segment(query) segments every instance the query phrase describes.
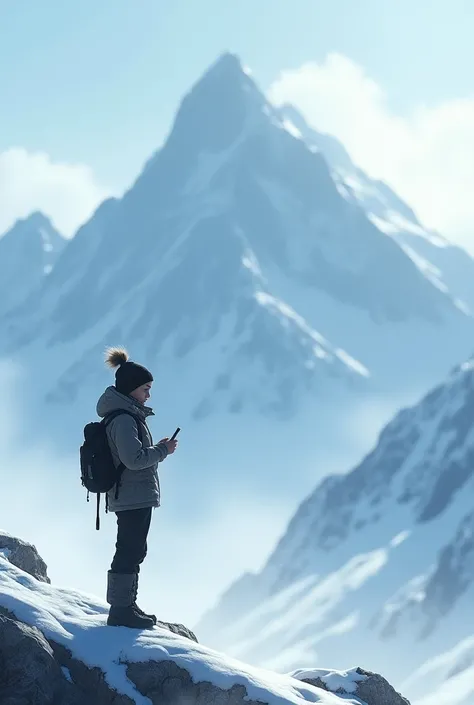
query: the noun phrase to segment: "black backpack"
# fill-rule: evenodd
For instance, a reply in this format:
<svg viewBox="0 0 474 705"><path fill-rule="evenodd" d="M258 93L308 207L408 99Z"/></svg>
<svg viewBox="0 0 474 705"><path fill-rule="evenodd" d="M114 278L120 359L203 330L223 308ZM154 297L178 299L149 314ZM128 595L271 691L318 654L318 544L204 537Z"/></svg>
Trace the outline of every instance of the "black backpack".
<svg viewBox="0 0 474 705"><path fill-rule="evenodd" d="M84 427L84 442L80 448L81 481L83 486L87 489L87 502L91 493L95 493L97 497L96 530L100 530L100 503L101 493L106 493L106 514L108 510L108 499L107 492L116 486L115 498L118 497L121 477L126 465L122 463L115 467L106 432L108 424L119 415L124 414L132 416L136 420L140 440L142 441L142 429L140 419L131 412L124 410L116 410L108 414L99 422L91 422Z"/></svg>

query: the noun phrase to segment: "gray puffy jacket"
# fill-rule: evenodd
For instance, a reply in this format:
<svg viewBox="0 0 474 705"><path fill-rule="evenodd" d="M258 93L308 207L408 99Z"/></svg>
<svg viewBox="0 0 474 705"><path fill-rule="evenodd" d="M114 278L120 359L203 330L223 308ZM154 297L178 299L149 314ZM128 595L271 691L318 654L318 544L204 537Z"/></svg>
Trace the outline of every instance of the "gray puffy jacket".
<svg viewBox="0 0 474 705"><path fill-rule="evenodd" d="M160 488L158 474L158 463L165 459L168 453L166 445L161 443L155 446L146 422L148 416L153 415L153 411L133 399L118 392L114 386L106 388L97 405L97 413L102 418L112 411L122 409L131 413L140 419L141 437L134 418L128 414L122 414L113 419L107 426L107 436L115 465L124 464L125 468L122 475L117 499L115 499L115 486L108 494L109 510L115 512L150 507L158 507L160 503Z"/></svg>

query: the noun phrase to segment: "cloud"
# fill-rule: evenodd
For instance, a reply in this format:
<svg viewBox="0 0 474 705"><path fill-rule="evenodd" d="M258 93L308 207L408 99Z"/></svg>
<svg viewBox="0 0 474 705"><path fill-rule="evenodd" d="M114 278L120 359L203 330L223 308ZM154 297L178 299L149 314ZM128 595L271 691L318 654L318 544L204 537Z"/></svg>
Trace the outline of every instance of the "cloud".
<svg viewBox="0 0 474 705"><path fill-rule="evenodd" d="M12 148L0 153L0 234L11 227L16 220L28 216L32 211L40 210L50 217L57 228L66 236L72 236L79 225L87 219L102 200L110 195L109 191L97 182L91 169L84 165L53 162L48 154L41 152L30 153L23 148Z"/></svg>
<svg viewBox="0 0 474 705"><path fill-rule="evenodd" d="M452 240L474 251L474 210L471 205L474 182L474 97L462 97L433 106L415 105L408 116L397 115L390 107L386 93L362 68L343 55L329 54L321 64L308 63L297 69L283 71L270 88L269 97L276 104L291 103L300 109L314 128L332 134L342 142L358 165L373 177L385 180L414 208L425 225L439 230Z"/></svg>

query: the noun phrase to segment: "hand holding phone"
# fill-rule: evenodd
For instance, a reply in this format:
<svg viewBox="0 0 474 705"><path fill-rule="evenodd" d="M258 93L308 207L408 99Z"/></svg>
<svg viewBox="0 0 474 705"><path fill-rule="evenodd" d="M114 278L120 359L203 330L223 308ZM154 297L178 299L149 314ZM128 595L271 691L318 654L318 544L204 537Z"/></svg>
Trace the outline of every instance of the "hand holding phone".
<svg viewBox="0 0 474 705"><path fill-rule="evenodd" d="M169 455L173 454L176 449L178 441L177 442L176 438L181 429L178 427L175 431L173 435L170 439L166 438L162 439L159 443L164 443L167 447L168 451L168 455Z"/></svg>

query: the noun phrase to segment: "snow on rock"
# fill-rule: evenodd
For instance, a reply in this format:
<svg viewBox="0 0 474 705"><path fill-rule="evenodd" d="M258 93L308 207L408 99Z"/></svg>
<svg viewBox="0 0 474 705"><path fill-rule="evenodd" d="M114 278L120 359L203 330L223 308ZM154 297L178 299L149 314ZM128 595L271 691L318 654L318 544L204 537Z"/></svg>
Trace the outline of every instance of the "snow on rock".
<svg viewBox="0 0 474 705"><path fill-rule="evenodd" d="M36 547L11 535L4 532L0 531L0 555L3 555L11 563L40 581L50 583L50 580L47 574L47 566L37 551Z"/></svg>
<svg viewBox="0 0 474 705"><path fill-rule="evenodd" d="M151 705L179 705L208 705L214 703L221 705L302 705L309 702L327 705L360 704L363 694L367 705L402 705L407 702L401 698L365 697L364 687L374 677L362 671L335 674L329 671L301 671L286 675L278 674L251 667L216 652L162 626L144 632L106 626L107 605L98 599L69 589L55 587L40 581L12 564L4 555L0 555L0 701L6 705L57 705L77 705L86 701L91 705Z"/></svg>
<svg viewBox="0 0 474 705"><path fill-rule="evenodd" d="M299 669L291 672L291 676L305 682L314 682L318 681L322 683L324 688L332 692L336 693L343 690L347 693L353 693L357 690L358 684L366 680L367 677L359 669L354 668L344 672L332 670L316 668L317 669Z"/></svg>
<svg viewBox="0 0 474 705"><path fill-rule="evenodd" d="M345 697L349 696L356 697L367 705L404 705L410 705L409 701L402 696L381 676L364 670L360 668L353 668L347 671L338 671L323 669L297 670L291 673L293 677L328 691Z"/></svg>

